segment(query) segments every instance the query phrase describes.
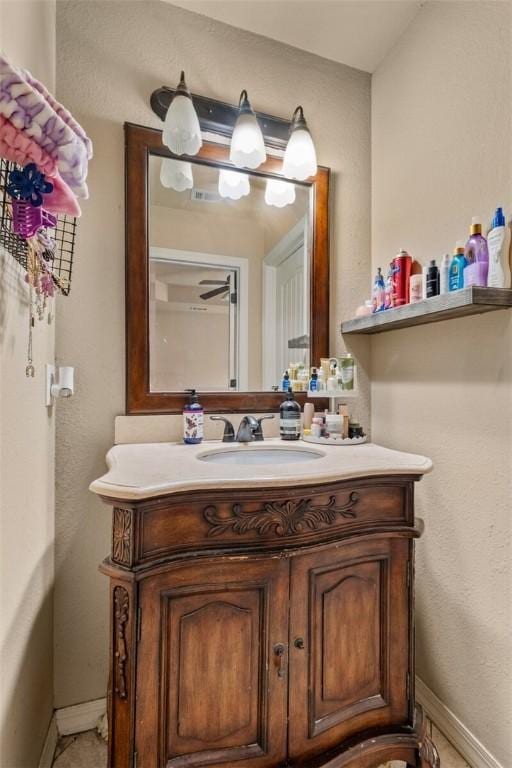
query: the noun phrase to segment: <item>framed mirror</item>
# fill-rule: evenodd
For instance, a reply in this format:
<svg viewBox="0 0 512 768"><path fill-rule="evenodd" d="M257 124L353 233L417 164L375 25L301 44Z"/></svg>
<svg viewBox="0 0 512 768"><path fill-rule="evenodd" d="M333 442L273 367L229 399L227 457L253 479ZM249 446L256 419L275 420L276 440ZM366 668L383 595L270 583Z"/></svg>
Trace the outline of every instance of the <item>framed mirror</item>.
<svg viewBox="0 0 512 768"><path fill-rule="evenodd" d="M319 168L316 176L304 182L282 182L280 157L270 157L255 171L233 169L226 144L205 143L197 155L177 165L158 131L126 123L126 413L180 413L188 398L185 390L195 388L206 412L275 411L282 400L281 383L284 371L293 363L308 369L329 353L328 168ZM306 395L295 393L300 402Z"/></svg>

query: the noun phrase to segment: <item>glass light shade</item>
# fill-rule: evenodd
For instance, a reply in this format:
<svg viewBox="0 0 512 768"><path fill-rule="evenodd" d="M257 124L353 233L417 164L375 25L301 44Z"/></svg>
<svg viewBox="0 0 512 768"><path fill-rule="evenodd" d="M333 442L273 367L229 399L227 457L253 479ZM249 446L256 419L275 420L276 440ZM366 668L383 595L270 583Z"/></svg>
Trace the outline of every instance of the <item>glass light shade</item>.
<svg viewBox="0 0 512 768"><path fill-rule="evenodd" d="M307 129L297 129L292 132L287 145L283 162L283 174L287 177L299 180L304 180L316 174L317 170L317 163L316 152L312 138Z"/></svg>
<svg viewBox="0 0 512 768"><path fill-rule="evenodd" d="M267 205L273 206L281 208L294 203L296 198L295 186L293 183L278 179L268 179L266 184L265 197L265 201Z"/></svg>
<svg viewBox="0 0 512 768"><path fill-rule="evenodd" d="M173 189L179 192L193 188L193 180L192 167L189 162L177 160L170 158L163 158L160 170L160 179L161 183L164 187Z"/></svg>
<svg viewBox="0 0 512 768"><path fill-rule="evenodd" d="M196 155L202 145L202 140L199 120L182 71L181 78L167 112L164 123L163 136L163 142L175 155Z"/></svg>
<svg viewBox="0 0 512 768"><path fill-rule="evenodd" d="M250 191L250 187L249 176L246 174L224 169L219 172L218 190L221 197L239 201L241 197L249 195Z"/></svg>
<svg viewBox="0 0 512 768"><path fill-rule="evenodd" d="M266 158L266 154L262 132L254 112L247 97L247 93L244 89L240 96L239 106L240 112L233 131L230 148L230 160L236 167L243 168L255 169L264 162Z"/></svg>

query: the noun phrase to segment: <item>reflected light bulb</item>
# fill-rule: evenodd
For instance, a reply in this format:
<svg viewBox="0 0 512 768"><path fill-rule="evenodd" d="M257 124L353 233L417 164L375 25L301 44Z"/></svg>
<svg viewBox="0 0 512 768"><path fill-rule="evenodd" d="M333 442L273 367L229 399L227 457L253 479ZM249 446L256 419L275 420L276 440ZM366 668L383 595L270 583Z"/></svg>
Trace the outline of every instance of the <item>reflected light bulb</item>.
<svg viewBox="0 0 512 768"><path fill-rule="evenodd" d="M265 201L267 205L273 206L281 208L294 203L296 198L295 186L293 183L279 179L268 179L266 184L265 195Z"/></svg>
<svg viewBox="0 0 512 768"><path fill-rule="evenodd" d="M228 198L234 200L239 200L241 197L249 195L250 191L249 175L230 170L222 169L219 174L218 189L220 196L224 198Z"/></svg>
<svg viewBox="0 0 512 768"><path fill-rule="evenodd" d="M160 170L160 179L162 186L173 189L179 192L193 188L193 176L191 163L184 161L176 160L172 158L163 158Z"/></svg>

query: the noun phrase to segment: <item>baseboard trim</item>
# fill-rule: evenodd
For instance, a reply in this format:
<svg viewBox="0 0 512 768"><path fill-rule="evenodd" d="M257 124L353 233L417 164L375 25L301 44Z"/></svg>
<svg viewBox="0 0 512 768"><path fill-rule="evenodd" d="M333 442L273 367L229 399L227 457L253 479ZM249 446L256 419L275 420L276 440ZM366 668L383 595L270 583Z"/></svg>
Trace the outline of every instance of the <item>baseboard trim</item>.
<svg viewBox="0 0 512 768"><path fill-rule="evenodd" d="M416 698L428 717L468 763L473 768L504 768L474 735L461 721L434 693L420 678L416 677Z"/></svg>
<svg viewBox="0 0 512 768"><path fill-rule="evenodd" d="M100 716L104 714L106 710L106 698L95 700L55 710L55 716L59 735L68 735L94 729Z"/></svg>
<svg viewBox="0 0 512 768"><path fill-rule="evenodd" d="M39 762L38 768L52 768L53 760L59 737L56 720L55 713L52 716L41 754Z"/></svg>

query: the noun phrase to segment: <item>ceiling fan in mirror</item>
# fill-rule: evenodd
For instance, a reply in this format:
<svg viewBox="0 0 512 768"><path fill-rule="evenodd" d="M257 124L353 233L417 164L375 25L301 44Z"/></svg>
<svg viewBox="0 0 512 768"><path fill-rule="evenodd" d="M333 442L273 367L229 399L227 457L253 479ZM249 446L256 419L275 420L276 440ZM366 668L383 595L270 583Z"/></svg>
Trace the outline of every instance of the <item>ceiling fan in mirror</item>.
<svg viewBox="0 0 512 768"><path fill-rule="evenodd" d="M205 279L200 281L198 285L205 285L218 286L204 293L200 294L200 298L205 301L212 299L218 296L222 298L227 298L230 292L231 286L231 277L229 274L225 280L219 280Z"/></svg>

